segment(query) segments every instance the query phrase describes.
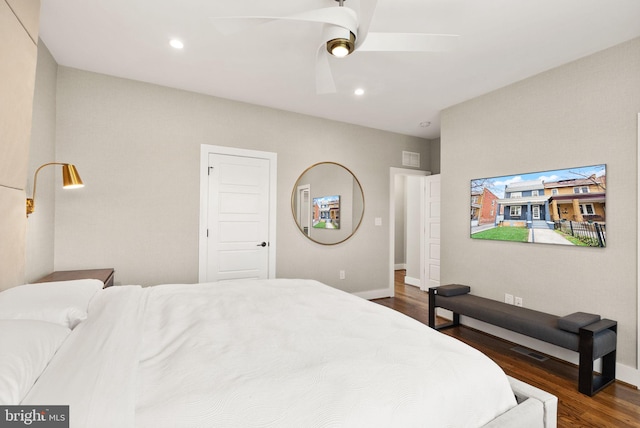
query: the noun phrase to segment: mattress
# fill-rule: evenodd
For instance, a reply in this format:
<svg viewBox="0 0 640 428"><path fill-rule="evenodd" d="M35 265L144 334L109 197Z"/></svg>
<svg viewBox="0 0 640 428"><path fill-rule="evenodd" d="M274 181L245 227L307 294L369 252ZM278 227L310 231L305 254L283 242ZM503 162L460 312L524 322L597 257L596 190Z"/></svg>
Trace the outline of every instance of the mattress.
<svg viewBox="0 0 640 428"><path fill-rule="evenodd" d="M21 404L70 405L71 427L428 427L479 427L517 405L507 377L493 361L473 348L390 309L311 280L278 279L274 280L242 280L202 284L170 284L151 287L125 286L111 287L96 293L89 304L87 319L75 327Z"/></svg>

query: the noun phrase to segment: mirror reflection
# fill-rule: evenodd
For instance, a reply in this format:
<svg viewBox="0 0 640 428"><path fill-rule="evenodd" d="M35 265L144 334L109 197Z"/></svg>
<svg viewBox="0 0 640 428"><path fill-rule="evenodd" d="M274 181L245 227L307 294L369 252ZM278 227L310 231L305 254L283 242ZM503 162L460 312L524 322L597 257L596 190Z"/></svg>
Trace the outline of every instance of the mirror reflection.
<svg viewBox="0 0 640 428"><path fill-rule="evenodd" d="M298 227L305 236L315 242L325 245L334 245L345 241L353 235L361 223L364 211L364 196L360 183L350 170L339 164L332 162L322 162L313 165L305 170L296 181L292 193L292 213Z"/></svg>

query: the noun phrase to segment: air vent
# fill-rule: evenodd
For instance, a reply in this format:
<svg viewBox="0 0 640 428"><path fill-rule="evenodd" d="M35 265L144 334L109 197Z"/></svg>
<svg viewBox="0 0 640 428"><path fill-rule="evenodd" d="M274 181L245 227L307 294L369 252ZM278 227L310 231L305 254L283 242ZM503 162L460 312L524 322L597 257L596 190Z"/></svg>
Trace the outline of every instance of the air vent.
<svg viewBox="0 0 640 428"><path fill-rule="evenodd" d="M548 357L545 356L537 353L525 348L521 347L513 347L515 348L511 348L511 350L521 354L532 358L538 361L543 362L548 360Z"/></svg>
<svg viewBox="0 0 640 428"><path fill-rule="evenodd" d="M402 165L405 166L420 168L420 153L410 152L406 151L402 151Z"/></svg>

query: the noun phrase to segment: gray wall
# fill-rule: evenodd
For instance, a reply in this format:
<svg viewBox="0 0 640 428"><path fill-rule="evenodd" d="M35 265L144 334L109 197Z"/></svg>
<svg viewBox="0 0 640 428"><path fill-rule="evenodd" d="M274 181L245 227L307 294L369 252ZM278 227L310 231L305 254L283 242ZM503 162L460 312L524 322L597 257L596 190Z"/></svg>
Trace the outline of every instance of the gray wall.
<svg viewBox="0 0 640 428"><path fill-rule="evenodd" d="M618 321L618 362L632 367L636 367L638 301L637 292L637 164L637 115L640 110L640 38L631 41L447 109L442 114L441 155L442 183L442 283L468 283L475 294L502 301L505 291L524 298L524 306L559 315L580 311L596 313ZM471 179L599 164L607 163L607 248L600 249L471 240L469 236L469 183Z"/></svg>
<svg viewBox="0 0 640 428"><path fill-rule="evenodd" d="M55 199L55 188L62 185L61 172L61 166L47 166L40 171L38 178L35 212L28 217L26 240L26 281L33 281L52 272L54 267L54 243L55 219L54 215ZM33 107L33 126L31 135L29 163L29 171L34 172L42 164L55 161L65 161L56 158L55 149L55 120L57 64L44 44L39 40L38 51L37 68ZM33 185L33 175L28 180L30 190Z"/></svg>
<svg viewBox="0 0 640 428"><path fill-rule="evenodd" d="M387 288L389 256L389 167L400 167L403 149L421 153L424 167L429 169L430 143L425 140L187 92L58 66L56 98L56 158L76 164L85 183L85 188L71 192L56 188L55 231L55 270L109 267L116 268L116 283L151 284L198 281L199 160L201 143L274 152L278 153L277 276L313 278L353 293ZM291 215L290 196L295 181L308 166L321 161L335 161L348 167L360 180L365 194L365 212L362 225L353 238L336 246L321 246L306 239L297 228ZM382 227L373 226L375 216L383 219ZM346 280L338 280L341 269L346 271Z"/></svg>
<svg viewBox="0 0 640 428"><path fill-rule="evenodd" d="M431 167L430 171L432 175L440 174L441 170L441 139L439 138L430 141L430 163Z"/></svg>

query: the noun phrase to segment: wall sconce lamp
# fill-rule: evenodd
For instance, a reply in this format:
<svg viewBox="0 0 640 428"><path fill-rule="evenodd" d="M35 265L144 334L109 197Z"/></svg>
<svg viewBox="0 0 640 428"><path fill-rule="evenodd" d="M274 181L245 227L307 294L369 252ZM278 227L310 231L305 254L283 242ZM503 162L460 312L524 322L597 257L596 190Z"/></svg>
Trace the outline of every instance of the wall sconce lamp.
<svg viewBox="0 0 640 428"><path fill-rule="evenodd" d="M27 217L35 211L35 201L37 178L39 171L43 168L50 165L62 165L63 183L63 187L70 189L83 187L84 185L74 165L66 163L51 162L42 165L37 169L34 175L32 198L26 198L26 211Z"/></svg>

